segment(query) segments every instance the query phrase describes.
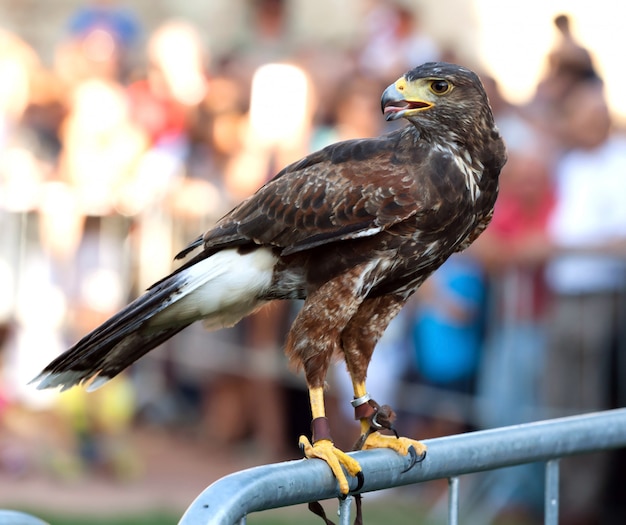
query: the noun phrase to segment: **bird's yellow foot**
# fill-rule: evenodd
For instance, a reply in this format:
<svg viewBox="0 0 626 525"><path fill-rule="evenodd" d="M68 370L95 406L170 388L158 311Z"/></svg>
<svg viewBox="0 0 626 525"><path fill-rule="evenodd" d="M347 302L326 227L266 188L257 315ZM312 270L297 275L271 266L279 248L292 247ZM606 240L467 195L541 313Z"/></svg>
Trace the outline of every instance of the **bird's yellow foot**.
<svg viewBox="0 0 626 525"><path fill-rule="evenodd" d="M397 452L402 455L406 455L411 453L411 446L418 459L423 459L426 453L427 447L421 442L409 438L384 435L377 431L376 431L369 434L362 445L363 450L378 448L389 448Z"/></svg>
<svg viewBox="0 0 626 525"><path fill-rule="evenodd" d="M346 495L350 491L346 473L351 476L359 478L359 486L357 489L361 487L363 482L363 475L359 463L354 459L344 452L336 448L330 439L322 439L315 441L312 445L307 437L301 436L299 440L299 444L307 458L318 458L323 460L328 464L339 484L340 493Z"/></svg>
<svg viewBox="0 0 626 525"><path fill-rule="evenodd" d="M389 448L404 456L411 455L411 461L406 470L410 469L418 462L424 459L426 454L426 446L421 442L411 439L398 436L393 426L395 415L394 411L387 405L380 405L370 398L369 394L366 393L352 401L355 411L355 418L361 421L362 434L355 446L355 450L363 450L379 448ZM380 429L386 429L393 432L395 436L384 435L379 432Z"/></svg>

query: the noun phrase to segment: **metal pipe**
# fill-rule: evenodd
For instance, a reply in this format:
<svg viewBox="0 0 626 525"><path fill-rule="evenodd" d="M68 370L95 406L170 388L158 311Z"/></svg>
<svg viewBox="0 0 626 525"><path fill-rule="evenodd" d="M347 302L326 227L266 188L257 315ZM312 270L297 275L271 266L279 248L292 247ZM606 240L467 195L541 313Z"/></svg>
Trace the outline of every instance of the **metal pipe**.
<svg viewBox="0 0 626 525"><path fill-rule="evenodd" d="M348 497L339 500L339 516L340 518L339 525L350 525L351 510L352 496L346 496Z"/></svg>
<svg viewBox="0 0 626 525"><path fill-rule="evenodd" d="M448 525L459 525L459 477L450 477L448 483Z"/></svg>
<svg viewBox="0 0 626 525"><path fill-rule="evenodd" d="M362 492L366 492L438 479L455 477L464 474L602 450L626 447L626 409L613 410L462 434L423 441L429 447L425 460L411 467L410 460L390 450L381 449L351 453L361 464L365 479ZM252 468L229 475L215 482L202 492L190 506L180 520L179 525L233 525L246 515L252 512L338 497L338 486L325 462L317 460L298 460ZM352 490L356 489L358 480L352 479L349 484Z"/></svg>
<svg viewBox="0 0 626 525"><path fill-rule="evenodd" d="M546 464L545 477L545 497L544 508L545 510L544 525L558 525L559 497L559 459L550 459Z"/></svg>
<svg viewBox="0 0 626 525"><path fill-rule="evenodd" d="M8 510L0 510L0 525L48 525L47 523L36 517L29 514L24 513L16 511Z"/></svg>

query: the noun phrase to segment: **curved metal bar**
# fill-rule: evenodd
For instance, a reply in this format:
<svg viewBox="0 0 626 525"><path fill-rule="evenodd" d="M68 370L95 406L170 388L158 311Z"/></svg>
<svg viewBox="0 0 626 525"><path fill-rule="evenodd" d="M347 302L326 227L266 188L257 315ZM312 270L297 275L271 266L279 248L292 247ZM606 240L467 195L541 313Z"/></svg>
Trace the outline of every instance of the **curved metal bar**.
<svg viewBox="0 0 626 525"><path fill-rule="evenodd" d="M48 525L47 523L36 517L26 513L10 510L0 510L0 525Z"/></svg>
<svg viewBox="0 0 626 525"><path fill-rule="evenodd" d="M425 460L405 471L411 458L401 456L390 450L362 451L351 453L361 464L365 478L361 492L366 492L516 465L602 450L626 447L626 408L462 434L423 441L429 447ZM298 460L252 468L229 475L217 481L204 490L189 507L180 521L179 525L233 525L252 512L333 498L339 495L337 483L326 464L320 460ZM356 489L358 480L352 479L349 484L352 490Z"/></svg>

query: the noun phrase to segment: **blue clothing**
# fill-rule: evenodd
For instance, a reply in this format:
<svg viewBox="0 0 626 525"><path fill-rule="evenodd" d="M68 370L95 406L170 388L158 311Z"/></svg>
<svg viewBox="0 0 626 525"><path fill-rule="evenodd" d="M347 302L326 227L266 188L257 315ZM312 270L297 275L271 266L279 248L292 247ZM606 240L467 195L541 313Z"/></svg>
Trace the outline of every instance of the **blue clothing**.
<svg viewBox="0 0 626 525"><path fill-rule="evenodd" d="M72 35L84 35L95 29L101 29L111 33L112 36L123 46L127 47L133 44L137 39L140 32L140 25L135 16L131 11L120 8L111 8L104 6L88 6L80 9L73 15L69 22L69 30Z"/></svg>
<svg viewBox="0 0 626 525"><path fill-rule="evenodd" d="M420 302L413 329L413 335L418 371L422 379L431 383L443 386L473 378L478 367L483 336L483 318L485 295L485 288L481 269L473 260L466 256L453 256L431 276L429 286L434 287L434 299Z"/></svg>

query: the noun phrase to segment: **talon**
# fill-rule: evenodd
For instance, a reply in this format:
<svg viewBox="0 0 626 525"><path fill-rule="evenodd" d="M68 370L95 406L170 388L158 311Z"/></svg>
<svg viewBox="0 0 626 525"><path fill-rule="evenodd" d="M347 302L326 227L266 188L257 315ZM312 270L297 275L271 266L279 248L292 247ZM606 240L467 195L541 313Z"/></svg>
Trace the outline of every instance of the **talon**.
<svg viewBox="0 0 626 525"><path fill-rule="evenodd" d="M341 495L346 495L350 492L349 485L346 473L352 477L356 477L359 482L359 489L362 485L363 475L359 464L356 460L334 446L331 440L321 439L312 444L310 442L306 436L300 436L299 443L307 458L316 458L324 460L330 468L338 482Z"/></svg>
<svg viewBox="0 0 626 525"><path fill-rule="evenodd" d="M391 430L393 433L395 437L395 438L399 439L400 437L395 427L393 426L391 426L389 430Z"/></svg>
<svg viewBox="0 0 626 525"><path fill-rule="evenodd" d="M307 458L309 457L307 451L311 449L312 449L312 445L308 438L306 436L302 435L301 435L299 439L298 445L301 450L305 455Z"/></svg>
<svg viewBox="0 0 626 525"><path fill-rule="evenodd" d="M310 442L306 436L302 435L299 438L298 444L301 450L303 450L309 446L311 446Z"/></svg>
<svg viewBox="0 0 626 525"><path fill-rule="evenodd" d="M413 445L410 445L408 449L408 453L410 457L410 461L408 466L402 471L402 473L406 472L413 468L416 464L424 460L426 456L426 449L424 449L420 455L418 455Z"/></svg>
<svg viewBox="0 0 626 525"><path fill-rule="evenodd" d="M378 432L372 432L366 439L362 447L364 450L376 448L389 448L404 456L411 455L411 465L407 468L412 468L414 464L424 459L426 452L426 447L421 442L404 437L398 437L383 435Z"/></svg>
<svg viewBox="0 0 626 525"><path fill-rule="evenodd" d="M408 450L409 456L410 456L410 460L408 466L401 472L403 473L408 471L417 463L418 457L414 447L410 446Z"/></svg>
<svg viewBox="0 0 626 525"><path fill-rule="evenodd" d="M357 486L354 492L359 492L363 486L365 480L364 475L362 471L360 471L356 473L357 481Z"/></svg>

